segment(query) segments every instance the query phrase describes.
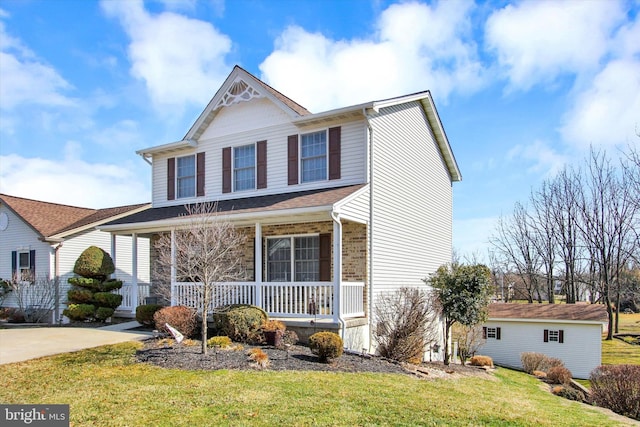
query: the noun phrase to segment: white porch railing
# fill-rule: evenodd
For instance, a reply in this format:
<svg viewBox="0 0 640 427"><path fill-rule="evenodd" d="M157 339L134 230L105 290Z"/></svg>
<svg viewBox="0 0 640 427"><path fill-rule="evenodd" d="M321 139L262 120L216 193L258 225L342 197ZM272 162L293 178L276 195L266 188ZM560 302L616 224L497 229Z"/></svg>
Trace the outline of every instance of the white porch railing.
<svg viewBox="0 0 640 427"><path fill-rule="evenodd" d="M214 292L214 299L210 305L209 311L216 307L231 304L251 304L263 308L270 316L281 317L297 317L334 318L334 283L322 282L268 282L262 283L259 290L261 295L260 301L256 301L257 287L256 282L235 282L216 285ZM342 297L341 308L343 317L364 316L364 282L348 282L342 284ZM198 307L201 299L201 283L183 282L173 283L172 290L172 305L183 305L193 307Z"/></svg>
<svg viewBox="0 0 640 427"><path fill-rule="evenodd" d="M116 309L119 311L130 311L134 312L137 306L145 303L145 298L150 295L150 284L146 283L138 283L138 296L137 301L134 305L133 296L133 284L125 284L119 289L114 292L123 296L122 304Z"/></svg>

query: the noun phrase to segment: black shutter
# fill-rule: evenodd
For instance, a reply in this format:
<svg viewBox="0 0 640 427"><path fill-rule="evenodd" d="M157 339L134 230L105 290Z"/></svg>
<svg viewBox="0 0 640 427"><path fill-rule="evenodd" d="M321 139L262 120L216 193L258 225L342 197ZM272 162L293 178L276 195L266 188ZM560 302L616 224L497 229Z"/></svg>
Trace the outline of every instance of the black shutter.
<svg viewBox="0 0 640 427"><path fill-rule="evenodd" d="M206 153L202 152L197 154L197 164L196 187L196 196L205 196L205 154Z"/></svg>
<svg viewBox="0 0 640 427"><path fill-rule="evenodd" d="M232 189L231 178L231 147L227 147L222 149L222 193L230 193Z"/></svg>
<svg viewBox="0 0 640 427"><path fill-rule="evenodd" d="M332 180L336 179L340 179L341 175L341 128L339 127L329 128L329 179Z"/></svg>
<svg viewBox="0 0 640 427"><path fill-rule="evenodd" d="M564 332L563 330L559 330L559 343L563 343L564 341Z"/></svg>
<svg viewBox="0 0 640 427"><path fill-rule="evenodd" d="M12 251L11 254L11 267L12 275L11 279L12 279L16 278L17 274L17 255L18 257L17 251Z"/></svg>
<svg viewBox="0 0 640 427"><path fill-rule="evenodd" d="M267 140L257 142L256 152L257 156L256 167L256 173L257 177L256 180L256 185L258 189L267 188Z"/></svg>
<svg viewBox="0 0 640 427"><path fill-rule="evenodd" d="M319 239L319 281L331 281L331 234L320 234Z"/></svg>
<svg viewBox="0 0 640 427"><path fill-rule="evenodd" d="M496 339L499 340L501 339L501 329L502 328L498 327L496 329Z"/></svg>
<svg viewBox="0 0 640 427"><path fill-rule="evenodd" d="M30 250L29 254L30 266L31 280L35 280L36 268L35 250Z"/></svg>
<svg viewBox="0 0 640 427"><path fill-rule="evenodd" d="M483 327L482 330L482 339L487 339L487 327Z"/></svg>
<svg viewBox="0 0 640 427"><path fill-rule="evenodd" d="M544 332L544 339L543 337L544 342L548 342L549 340L549 333L548 329L545 329Z"/></svg>
<svg viewBox="0 0 640 427"><path fill-rule="evenodd" d="M288 138L288 155L287 159L288 169L288 185L294 185L298 184L298 135L289 135Z"/></svg>
<svg viewBox="0 0 640 427"><path fill-rule="evenodd" d="M175 200L175 158L168 158L167 161L167 200Z"/></svg>

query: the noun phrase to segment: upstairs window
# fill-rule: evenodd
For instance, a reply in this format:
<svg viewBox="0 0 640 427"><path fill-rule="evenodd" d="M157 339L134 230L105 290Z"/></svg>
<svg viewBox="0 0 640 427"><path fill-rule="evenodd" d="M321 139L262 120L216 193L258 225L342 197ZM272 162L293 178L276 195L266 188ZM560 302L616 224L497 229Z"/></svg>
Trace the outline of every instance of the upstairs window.
<svg viewBox="0 0 640 427"><path fill-rule="evenodd" d="M177 198L195 197L196 178L195 155L191 155L189 156L181 157L177 158L176 167L177 189Z"/></svg>
<svg viewBox="0 0 640 427"><path fill-rule="evenodd" d="M256 167L255 145L253 144L243 146L234 148L233 152L234 154L234 167L233 171L234 177L234 191L238 191L251 190L255 189Z"/></svg>
<svg viewBox="0 0 640 427"><path fill-rule="evenodd" d="M320 131L301 135L301 149L300 164L302 179L302 183L322 180L327 180L327 135L326 131Z"/></svg>

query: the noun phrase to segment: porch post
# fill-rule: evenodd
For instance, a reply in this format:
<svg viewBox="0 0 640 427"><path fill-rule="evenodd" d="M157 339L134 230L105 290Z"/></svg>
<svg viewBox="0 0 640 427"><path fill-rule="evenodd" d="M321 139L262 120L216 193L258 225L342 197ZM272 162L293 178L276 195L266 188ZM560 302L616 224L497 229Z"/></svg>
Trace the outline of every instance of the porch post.
<svg viewBox="0 0 640 427"><path fill-rule="evenodd" d="M175 232L175 228L171 228L171 262L170 275L171 297L171 307L176 305L176 269L175 265L176 261Z"/></svg>
<svg viewBox="0 0 640 427"><path fill-rule="evenodd" d="M137 234L133 233L131 237L132 241L132 290L131 294L132 312L135 313L136 308L139 304L138 303L138 247Z"/></svg>
<svg viewBox="0 0 640 427"><path fill-rule="evenodd" d="M112 233L111 232L110 238L111 236L110 243L111 249L110 247L111 256L114 266L117 266L116 253L117 248L116 241L116 235ZM116 275L114 270L113 278L117 277L116 276Z"/></svg>
<svg viewBox="0 0 640 427"><path fill-rule="evenodd" d="M262 268L262 236L261 223L256 223L255 226L254 263L255 291L255 299L254 304L262 309L262 280L263 282L262 273L263 269Z"/></svg>
<svg viewBox="0 0 640 427"><path fill-rule="evenodd" d="M334 217L333 226L333 252L334 292L334 320L338 321L340 319L341 311L341 288L342 266L342 225L339 218Z"/></svg>

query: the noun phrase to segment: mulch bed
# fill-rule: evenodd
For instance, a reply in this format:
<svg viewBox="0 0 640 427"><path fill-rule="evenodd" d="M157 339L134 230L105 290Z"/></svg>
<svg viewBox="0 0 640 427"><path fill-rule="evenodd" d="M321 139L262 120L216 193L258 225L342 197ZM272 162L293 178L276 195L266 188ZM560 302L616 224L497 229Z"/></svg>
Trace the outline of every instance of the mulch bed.
<svg viewBox="0 0 640 427"><path fill-rule="evenodd" d="M201 355L200 341L195 345L176 344L156 339L151 339L144 342L144 347L136 352L137 361L167 368L193 370L221 370L225 369L240 370L303 371L354 372L366 372L413 375L422 378L458 378L462 376L492 376L485 371L477 368L458 365L445 366L441 363L425 363L419 366L402 364L379 357L346 352L340 357L327 363L321 363L316 355L312 354L309 348L303 345L295 345L286 350L268 346L242 345L240 349L209 350L208 355ZM248 352L255 347L262 349L269 356L269 365L264 369L248 358Z"/></svg>

